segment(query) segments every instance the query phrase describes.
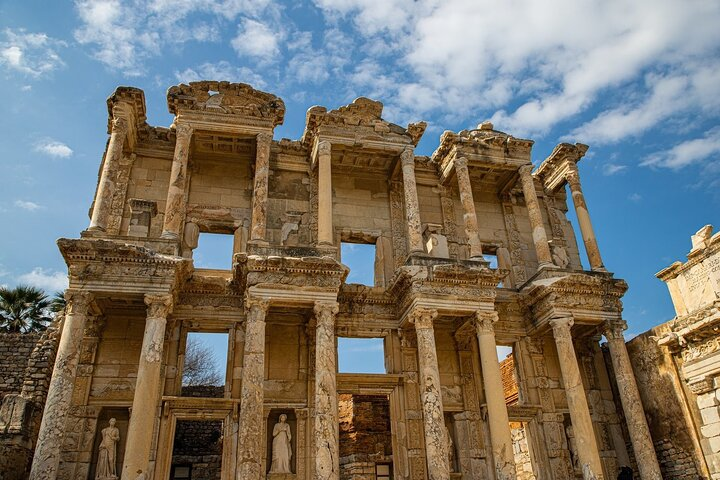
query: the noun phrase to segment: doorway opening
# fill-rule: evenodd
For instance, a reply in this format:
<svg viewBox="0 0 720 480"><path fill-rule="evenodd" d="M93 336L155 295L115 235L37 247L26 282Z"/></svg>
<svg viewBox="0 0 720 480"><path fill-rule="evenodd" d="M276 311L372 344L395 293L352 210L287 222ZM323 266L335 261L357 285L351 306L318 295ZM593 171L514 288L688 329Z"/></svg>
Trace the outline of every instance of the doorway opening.
<svg viewBox="0 0 720 480"><path fill-rule="evenodd" d="M177 420L173 444L170 480L216 480L221 478L223 446L223 420Z"/></svg>
<svg viewBox="0 0 720 480"><path fill-rule="evenodd" d="M387 395L338 394L338 402L340 429L339 445L340 451L340 478L351 480L365 480L369 478L374 478L383 480L392 479L393 468L392 441L390 411L390 401Z"/></svg>

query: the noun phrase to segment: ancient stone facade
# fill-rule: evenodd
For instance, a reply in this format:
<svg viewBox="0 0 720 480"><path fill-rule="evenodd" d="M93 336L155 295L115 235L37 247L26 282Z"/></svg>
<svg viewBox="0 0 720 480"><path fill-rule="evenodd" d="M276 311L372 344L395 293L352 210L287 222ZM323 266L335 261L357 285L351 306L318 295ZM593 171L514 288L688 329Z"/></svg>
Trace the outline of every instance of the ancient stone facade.
<svg viewBox="0 0 720 480"><path fill-rule="evenodd" d="M305 130L300 140L273 140L274 127L283 122L285 108L282 99L244 84L199 82L169 88L166 100L175 120L169 129L146 124L144 94L138 89L120 86L108 100L108 145L101 165L89 228L78 238L57 241L69 269L68 307L30 479L89 479L97 462L99 434L111 417L118 427L117 471L122 480L166 479L173 475L173 446L178 423L198 420L222 422L221 479L333 480L365 477L367 471L340 470L347 446L339 430L339 394L387 398L391 444L362 460L376 462L375 478L447 480L451 478L504 480L518 477L511 426L521 422L527 449L520 452L537 478L562 480L576 476L611 479L630 461L598 341L602 333L618 339L610 354L621 372L619 393L636 458L647 459L640 469L641 479L660 479L634 380L624 348L621 298L628 286L604 269L580 184L577 163L589 147L561 143L534 172L531 161L532 142L496 130L488 121L471 130L444 133L432 157L418 156L413 152L425 129L423 121L403 127L382 120L382 103L364 98L333 110L313 106L307 113ZM228 367L222 399L181 395L185 342L189 332L227 332ZM346 374L337 372L336 337L383 338L386 374ZM342 241L375 245L375 285L348 284L340 247ZM224 234L233 237L230 270L195 269L193 258L200 234ZM518 403L507 407L496 345L513 346L518 387ZM273 426L282 419L290 447L290 472L271 472ZM566 218L568 184L592 270L583 271L573 228ZM498 268L490 268L486 256L497 256Z"/></svg>
<svg viewBox="0 0 720 480"><path fill-rule="evenodd" d="M676 262L656 275L667 284L676 312L675 319L656 327L628 342L628 350L636 377L641 388L640 394L648 416L655 447L665 478L692 479L700 477L720 479L720 336L717 331L720 324L720 234L712 235L712 228L709 224L692 236L692 248L685 263Z"/></svg>

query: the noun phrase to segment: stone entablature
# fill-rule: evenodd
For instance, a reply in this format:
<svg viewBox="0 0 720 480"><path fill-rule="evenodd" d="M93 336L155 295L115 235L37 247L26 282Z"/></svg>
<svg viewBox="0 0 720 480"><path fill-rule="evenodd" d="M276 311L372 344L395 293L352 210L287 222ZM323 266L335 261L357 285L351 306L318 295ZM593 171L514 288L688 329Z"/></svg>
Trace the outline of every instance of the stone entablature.
<svg viewBox="0 0 720 480"><path fill-rule="evenodd" d="M594 272L583 272L562 187L549 192L529 159L532 142L497 131L487 122L475 130L444 134L433 157L416 156L414 150L426 127L423 121L400 127L382 119L382 103L362 97L338 109L311 107L302 139L274 141L272 129L283 121L283 100L244 84L197 82L170 88L167 105L175 117L172 127L129 128L143 121L137 91L120 89L113 97L110 137L88 230L77 240L58 241L70 271L69 309L31 479L84 478L95 468L98 424L116 418L123 449L117 465L122 480L167 478L172 468L173 433L178 421L223 421L222 479L338 479L342 472L358 480L377 462L384 472L392 463L393 478L407 480L477 478L515 479L517 473L510 422L525 422L523 462L529 460L540 478L565 480L573 469L572 458L589 478L614 478L629 457L624 443L608 435L618 414L601 400L612 398L604 365L593 361L598 334L611 328L619 342L624 283L603 270L594 236L581 224ZM340 469L338 393L387 397L391 453L361 458L350 452L351 467ZM193 332L222 332L228 334L227 369L221 398L182 398L182 374L187 336ZM336 337L382 338L385 374L338 374ZM350 285L339 247L342 242L374 244L374 286ZM232 234L231 268L224 270L195 269L193 258L202 233ZM291 425L292 473L269 472L272 456L268 430L283 416ZM496 345L512 345L517 354L518 404L507 409ZM626 407L636 452L645 452L645 431L636 407ZM567 177L577 207L590 222L577 177ZM630 376L624 375L623 406L637 404ZM572 423L579 450L572 456L565 430ZM620 343L612 351L619 367L628 368ZM651 459L642 478L654 478ZM82 432L64 431L62 425L76 425Z"/></svg>

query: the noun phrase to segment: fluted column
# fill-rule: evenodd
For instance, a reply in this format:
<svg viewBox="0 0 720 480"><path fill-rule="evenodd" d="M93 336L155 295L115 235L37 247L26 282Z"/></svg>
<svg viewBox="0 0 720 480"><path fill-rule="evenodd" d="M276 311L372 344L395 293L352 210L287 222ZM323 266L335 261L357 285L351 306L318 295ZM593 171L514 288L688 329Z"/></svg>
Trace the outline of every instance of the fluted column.
<svg viewBox="0 0 720 480"><path fill-rule="evenodd" d="M318 143L316 151L318 168L318 231L317 233L318 243L322 245L333 245L334 241L333 235L332 200L331 155L331 144L327 141L322 141Z"/></svg>
<svg viewBox="0 0 720 480"><path fill-rule="evenodd" d="M591 270L596 271L605 271L605 270L596 239L583 193L581 187L577 166L574 164L566 174L565 177L569 186L580 229Z"/></svg>
<svg viewBox="0 0 720 480"><path fill-rule="evenodd" d="M618 388L620 398L641 479L646 480L663 480L639 393L627 350L623 333L627 326L625 321L610 321L605 324L604 334L606 338Z"/></svg>
<svg viewBox="0 0 720 480"><path fill-rule="evenodd" d="M127 120L121 117L115 117L112 121L110 138L101 173L92 213L91 220L88 230L99 231L105 231L111 206L117 174L122 155L124 143L127 137L129 126Z"/></svg>
<svg viewBox="0 0 720 480"><path fill-rule="evenodd" d="M174 240L178 239L183 226L186 206L186 190L188 179L188 174L187 172L190 146L193 130L190 126L183 124L176 124L176 142L164 215L163 231L161 237Z"/></svg>
<svg viewBox="0 0 720 480"><path fill-rule="evenodd" d="M67 303L66 312L56 358L49 387L29 478L35 480L55 480L61 457L61 448L65 433L67 416L70 405L82 339L92 295L85 291L68 290L65 295Z"/></svg>
<svg viewBox="0 0 720 480"><path fill-rule="evenodd" d="M246 300L246 320L239 419L238 417L239 432L237 463L237 478L245 480L258 480L263 476L262 467L262 455L264 442L262 438L263 426L264 389L265 331L265 320L269 305L268 300L249 296Z"/></svg>
<svg viewBox="0 0 720 480"><path fill-rule="evenodd" d="M315 358L315 406L313 432L316 446L315 451L315 465L314 480L339 480L339 421L336 382L337 367L336 362L335 331L335 317L338 312L338 304L334 302L316 302L314 308L316 321Z"/></svg>
<svg viewBox="0 0 720 480"><path fill-rule="evenodd" d="M424 252L422 241L422 235L415 173L414 148L408 147L400 154L402 170L403 185L405 200L405 207L408 243L409 254Z"/></svg>
<svg viewBox="0 0 720 480"><path fill-rule="evenodd" d="M267 208L268 198L268 187L269 165L270 148L272 139L272 135L265 133L257 134L256 141L256 155L254 184L252 206L251 233L251 241L260 242L266 241Z"/></svg>
<svg viewBox="0 0 720 480"><path fill-rule="evenodd" d="M138 364L138 369L131 414L128 429L125 454L122 472L122 480L135 480L141 475L148 476L150 453L153 440L154 426L157 416L162 385L161 372L167 317L173 306L172 296L167 294L155 295L146 294L144 299L147 306L146 321L142 346Z"/></svg>
<svg viewBox="0 0 720 480"><path fill-rule="evenodd" d="M460 199L463 209L463 220L465 233L470 247L470 259L482 259L482 244L480 240L478 223L467 162L466 157L461 157L454 160L455 169L458 183Z"/></svg>
<svg viewBox="0 0 720 480"><path fill-rule="evenodd" d="M573 317L562 317L550 320L557 349L559 363L572 424L577 445L579 460L586 478L595 478L599 480L603 479L602 465L585 392L582 381L573 344L571 329L574 322Z"/></svg>
<svg viewBox="0 0 720 480"><path fill-rule="evenodd" d="M417 338L417 348L419 363L419 375L423 413L426 454L429 480L448 480L450 475L449 454L449 446L445 428L439 371L433 325L433 321L437 315L437 310L424 308L416 308L409 315L409 321L414 324Z"/></svg>
<svg viewBox="0 0 720 480"><path fill-rule="evenodd" d="M516 472L511 434L499 362L497 355L497 347L493 325L498 319L497 312L477 311L475 319L475 324L478 341L484 389L487 408L489 427L496 474L496 480L516 480Z"/></svg>
<svg viewBox="0 0 720 480"><path fill-rule="evenodd" d="M535 188L534 181L531 173L532 169L532 165L526 165L519 168L520 179L522 187L532 230L532 236L538 262L540 267L552 265L553 263L546 232Z"/></svg>

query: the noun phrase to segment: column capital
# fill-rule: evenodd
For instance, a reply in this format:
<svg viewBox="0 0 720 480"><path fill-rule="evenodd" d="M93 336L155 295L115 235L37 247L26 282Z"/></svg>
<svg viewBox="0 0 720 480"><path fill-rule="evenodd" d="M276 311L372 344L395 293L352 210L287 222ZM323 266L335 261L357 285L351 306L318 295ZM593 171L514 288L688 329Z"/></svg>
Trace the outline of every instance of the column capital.
<svg viewBox="0 0 720 480"><path fill-rule="evenodd" d="M258 145L270 145L272 141L273 136L269 133L260 133L256 135L256 141Z"/></svg>
<svg viewBox="0 0 720 480"><path fill-rule="evenodd" d="M415 156L414 153L414 147L408 146L401 152L400 156L401 162L403 166L408 165L414 165Z"/></svg>
<svg viewBox="0 0 720 480"><path fill-rule="evenodd" d="M122 135L126 135L129 130L129 122L124 117L118 116L113 118L111 125L111 133L116 133Z"/></svg>
<svg viewBox="0 0 720 480"><path fill-rule="evenodd" d="M184 123L175 123L176 140L185 139L189 139L192 135L194 130L192 126Z"/></svg>
<svg viewBox="0 0 720 480"><path fill-rule="evenodd" d="M561 336L565 336L570 337L571 333L570 329L574 324L574 319L572 315L557 317L551 319L549 323L553 330L554 336L558 337Z"/></svg>
<svg viewBox="0 0 720 480"><path fill-rule="evenodd" d="M480 310L475 312L474 324L478 335L485 334L494 334L494 325L499 319L499 314L495 311L484 311Z"/></svg>
<svg viewBox="0 0 720 480"><path fill-rule="evenodd" d="M329 155L331 154L332 146L330 142L325 140L326 141L322 141L318 142L316 151L318 156L321 155Z"/></svg>
<svg viewBox="0 0 720 480"><path fill-rule="evenodd" d="M316 301L313 308L316 318L318 324L326 322L332 320L339 311L339 305L337 302L327 301Z"/></svg>
<svg viewBox="0 0 720 480"><path fill-rule="evenodd" d="M263 320L269 308L270 303L269 300L261 297L248 295L245 299L245 303L246 313L248 320L252 321Z"/></svg>
<svg viewBox="0 0 720 480"><path fill-rule="evenodd" d="M166 318L171 311L173 306L173 296L169 294L145 294L144 301L147 306L147 318Z"/></svg>
<svg viewBox="0 0 720 480"><path fill-rule="evenodd" d="M572 164L574 165L569 166L564 176L566 180L570 185L579 187L580 185L579 171L576 164Z"/></svg>
<svg viewBox="0 0 720 480"><path fill-rule="evenodd" d="M460 168L467 168L467 163L468 165L467 158L465 157L456 157L453 162L456 169L459 167Z"/></svg>
<svg viewBox="0 0 720 480"><path fill-rule="evenodd" d="M620 319L615 319L611 320L608 320L604 323L603 328L603 333L608 340L624 340L624 336L623 332L627 329L627 321Z"/></svg>
<svg viewBox="0 0 720 480"><path fill-rule="evenodd" d="M523 165L519 167L518 171L521 177L531 175L532 169L533 169L533 165Z"/></svg>
<svg viewBox="0 0 720 480"><path fill-rule="evenodd" d="M66 301L66 314L73 315L86 315L94 296L93 294L87 291L75 290L67 289L64 294L64 297Z"/></svg>
<svg viewBox="0 0 720 480"><path fill-rule="evenodd" d="M408 321L413 324L414 324L416 329L431 329L433 326L433 321L438 315L438 311L434 309L422 307L418 307L413 309L408 315Z"/></svg>

